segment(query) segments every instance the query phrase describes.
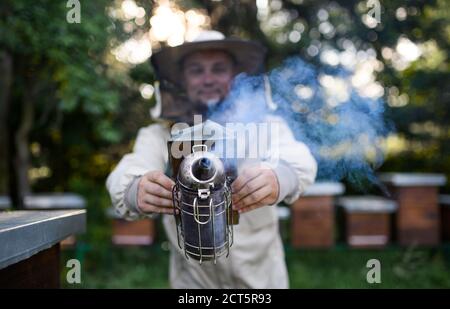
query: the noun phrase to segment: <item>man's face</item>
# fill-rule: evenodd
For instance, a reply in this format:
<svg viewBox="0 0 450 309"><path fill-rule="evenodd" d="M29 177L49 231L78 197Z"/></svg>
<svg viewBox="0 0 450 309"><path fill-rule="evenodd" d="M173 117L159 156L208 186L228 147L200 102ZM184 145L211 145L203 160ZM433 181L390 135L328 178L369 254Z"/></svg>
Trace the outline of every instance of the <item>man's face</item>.
<svg viewBox="0 0 450 309"><path fill-rule="evenodd" d="M234 67L232 59L227 53L220 51L209 50L207 51L201 51L193 53L187 57L184 61L182 70L185 89L191 102L199 102L206 105L214 104L224 99L228 93L234 76Z"/></svg>

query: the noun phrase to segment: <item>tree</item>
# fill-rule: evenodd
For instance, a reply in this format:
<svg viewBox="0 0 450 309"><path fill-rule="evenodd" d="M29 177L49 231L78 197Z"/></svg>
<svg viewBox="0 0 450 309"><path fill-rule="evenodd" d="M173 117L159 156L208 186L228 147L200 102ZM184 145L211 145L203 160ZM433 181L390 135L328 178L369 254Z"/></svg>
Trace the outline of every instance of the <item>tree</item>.
<svg viewBox="0 0 450 309"><path fill-rule="evenodd" d="M333 49L341 53L350 42L358 51L365 52L373 50L381 64L380 68L374 72L377 80L385 88L383 97L387 104L385 116L395 123L396 132L405 145L398 151L390 153L381 169L395 171L444 172L450 179L450 130L448 121L450 114L450 93L448 86L450 80L448 56L450 37L449 27L450 15L448 8L449 3L445 0L421 1L381 1L381 23L376 23L365 16L369 10L368 1L357 0L337 2L333 1L271 0L267 1L193 1L197 6L205 8L211 18L211 26L229 35L236 35L259 40L268 47L268 68L277 67L287 56L298 55L324 69L329 65L321 60L321 53L327 49ZM402 48L421 50L422 54L406 63L399 62L400 42L406 42ZM192 1L187 1L186 7L191 5ZM450 182L445 189L450 190Z"/></svg>
<svg viewBox="0 0 450 309"><path fill-rule="evenodd" d="M66 137L71 135L64 131L64 124L62 119L78 113L77 121L88 127L92 127L101 140L116 141L118 133L107 119L115 113L119 100L120 75L113 73L108 64L108 51L119 41L120 33L114 22L107 14L107 5L110 1L84 1L81 9L82 20L80 24L67 23L66 16L69 9L64 1L3 1L0 5L0 65L2 69L2 77L0 81L0 109L2 151L0 171L2 176L0 191L8 189L15 205L22 208L24 196L30 193L29 172L31 164L30 157L30 139L42 139L45 135L55 144L63 145L83 142L79 139L67 141ZM58 167L63 179L68 177L63 165ZM4 172L9 167L10 173Z"/></svg>
<svg viewBox="0 0 450 309"><path fill-rule="evenodd" d="M73 183L88 180L93 184L103 186L104 180L114 164L129 148L138 128L150 121L147 110L152 101L143 101L138 90L140 83L151 83L155 77L148 63L135 66L128 66L118 62L110 52L133 35L145 35L152 27L149 21L154 6L160 3L141 0L135 2L146 11L144 22L139 24L116 17L113 9L121 6L122 1L83 1L81 5L81 23L68 24L66 1L43 0L31 2L24 0L8 0L0 3L0 156L0 193L9 192L17 206L22 206L22 197L32 190L66 190L71 188ZM377 80L384 88L384 99L390 104L385 115L394 121L399 136L405 140L406 147L389 157L382 168L387 170L444 172L450 177L449 90L448 57L449 41L447 0L421 1L381 1L381 24L373 24L364 17L368 10L367 1L355 0L342 2L301 0L229 1L182 0L173 2L185 10L196 8L208 13L211 27L224 33L260 41L268 47L268 70L276 67L289 56L299 55L308 62L326 70L334 68L321 60L321 53L327 49L343 52L349 43L358 51L375 54L381 66L374 74ZM407 63L406 67L400 68L391 56L397 53L399 39L406 39L423 48L422 56ZM30 169L47 176L30 183Z"/></svg>

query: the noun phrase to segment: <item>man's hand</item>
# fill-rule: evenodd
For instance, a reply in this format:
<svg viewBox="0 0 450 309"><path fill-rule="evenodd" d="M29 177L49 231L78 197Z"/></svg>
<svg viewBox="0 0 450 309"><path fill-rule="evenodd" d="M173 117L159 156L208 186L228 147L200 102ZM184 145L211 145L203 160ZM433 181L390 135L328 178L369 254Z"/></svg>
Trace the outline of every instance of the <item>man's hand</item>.
<svg viewBox="0 0 450 309"><path fill-rule="evenodd" d="M141 177L138 187L138 206L141 211L147 213L156 213L173 214L172 188L176 184L161 171L151 171Z"/></svg>
<svg viewBox="0 0 450 309"><path fill-rule="evenodd" d="M265 205L270 205L276 202L279 194L279 186L277 177L274 171L270 168L265 166L258 165L245 168L232 184L232 189L233 209L238 210L241 214Z"/></svg>

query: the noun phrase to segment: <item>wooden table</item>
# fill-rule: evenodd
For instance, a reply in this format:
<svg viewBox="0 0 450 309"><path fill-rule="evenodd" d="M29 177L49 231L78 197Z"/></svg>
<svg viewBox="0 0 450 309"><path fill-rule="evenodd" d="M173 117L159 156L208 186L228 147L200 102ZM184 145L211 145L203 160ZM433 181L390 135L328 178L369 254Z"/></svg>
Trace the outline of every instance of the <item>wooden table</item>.
<svg viewBox="0 0 450 309"><path fill-rule="evenodd" d="M27 210L25 211L10 211L0 212L0 288L59 288L60 278L59 242L71 235L84 232L86 227L86 210L69 210L35 211Z"/></svg>

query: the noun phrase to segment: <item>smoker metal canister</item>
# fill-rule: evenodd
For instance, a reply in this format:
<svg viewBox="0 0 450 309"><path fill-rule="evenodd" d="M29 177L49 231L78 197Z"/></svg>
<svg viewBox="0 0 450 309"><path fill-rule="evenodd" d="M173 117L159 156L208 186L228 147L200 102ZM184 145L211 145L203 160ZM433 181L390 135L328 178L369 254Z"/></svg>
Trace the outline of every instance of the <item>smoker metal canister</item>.
<svg viewBox="0 0 450 309"><path fill-rule="evenodd" d="M222 255L229 252L232 240L232 231L230 219L231 215L231 196L223 164L215 155L207 151L206 145L195 145L192 153L184 158L178 172L176 185L174 189L174 204L180 213L175 215L177 223L177 231L180 248L184 249L186 256L200 261L213 260ZM203 151L195 151L199 147Z"/></svg>

